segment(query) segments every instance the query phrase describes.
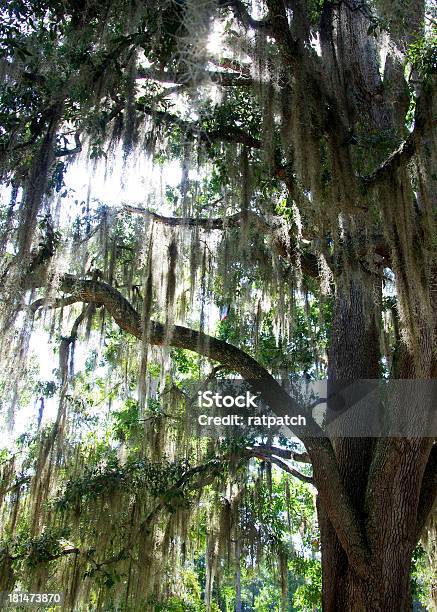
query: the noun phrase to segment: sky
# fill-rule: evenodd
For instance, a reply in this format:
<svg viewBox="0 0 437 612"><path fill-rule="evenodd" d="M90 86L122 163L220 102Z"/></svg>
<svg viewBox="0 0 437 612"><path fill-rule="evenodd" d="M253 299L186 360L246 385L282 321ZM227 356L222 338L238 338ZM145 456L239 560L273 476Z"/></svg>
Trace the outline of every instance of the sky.
<svg viewBox="0 0 437 612"><path fill-rule="evenodd" d="M132 153L126 160L120 147L106 164L104 159L93 164L88 161L86 147L83 153L70 163L64 178L68 193L67 197L61 199L60 218L61 227L67 227L78 214L83 202L88 202L91 209L96 208L101 204L117 209L126 204L147 208L152 200L155 209L165 215L173 215L169 205L166 201L165 192L167 186L176 187L181 184L182 172L181 163L177 160L165 162L162 166L157 164L144 152ZM57 346L50 341L47 333L37 327L30 340L29 354L39 369L38 379L44 381L55 380L54 372L58 366ZM14 439L19 435L26 432L31 421L35 421L38 413L38 409L33 400L26 406L22 406L16 414L14 434L5 430L0 414L0 448L5 447L12 448ZM208 44L208 53L219 54L223 47L221 26L215 25L212 29ZM92 345L91 338L91 346L78 342L75 355L76 368L81 369ZM45 402L43 423L53 419L57 410L57 398ZM218 310L211 305L209 314L210 324L214 326L218 318ZM254 17L260 17L260 2L254 1L251 6ZM191 179L198 178L195 170L191 170ZM7 199L7 190L0 194Z"/></svg>
<svg viewBox="0 0 437 612"><path fill-rule="evenodd" d="M120 145L107 162L100 160L94 164L89 162L87 148L70 163L64 177L67 195L60 203L60 227L68 227L81 210L82 204L88 202L91 210L103 204L114 209L122 209L123 203L146 208L152 206L162 214L171 216L173 212L166 201L165 192L167 186L176 187L181 184L182 170L180 161L167 161L161 165L156 164L146 152L132 153L125 159ZM58 366L57 346L50 342L48 334L38 327L30 338L29 356L39 369L38 380L49 381L55 378L54 371ZM0 449L5 448L13 449L15 439L28 430L30 421L36 422L38 407L33 400L26 406L21 406L15 415L15 425L12 433L5 428L7 407L0 415ZM210 33L207 52L216 53L222 49L222 30L215 26ZM82 367L89 351L93 347L78 342L75 353L75 360L78 370ZM43 419L43 423L54 419L57 411L57 399L46 400ZM10 197L10 190L3 187L0 191L0 198L7 203ZM209 320L213 322L218 319L218 309L212 306ZM198 178L194 168L190 173L189 179ZM8 248L11 253L13 249L12 243Z"/></svg>
<svg viewBox="0 0 437 612"><path fill-rule="evenodd" d="M64 178L68 196L61 199L60 227L68 227L80 211L83 202L89 201L91 209L96 208L101 204L117 209L126 204L147 208L151 204L162 214L171 216L173 212L166 201L165 194L167 186L176 187L181 184L182 170L180 162L174 160L161 165L155 164L146 153L132 154L124 161L121 146L110 162L100 161L93 165L88 162L86 151L70 164ZM56 380L55 372L58 367L58 346L50 338L48 333L36 325L30 339L29 350L29 357L39 370L37 379L43 381ZM19 407L15 415L15 425L12 433L6 429L7 406L0 415L0 449L5 448L13 450L16 438L27 431L31 422L36 422L39 405L33 397L28 405ZM75 349L75 359L76 371L81 370L91 349L98 349L98 341L92 337L88 343L78 342ZM57 397L45 400L45 405L42 424L52 421L56 416L58 402ZM218 317L218 309L212 305L209 320L214 324ZM9 190L3 189L0 193L1 198L8 202L10 194ZM197 178L195 168L190 174L191 179Z"/></svg>

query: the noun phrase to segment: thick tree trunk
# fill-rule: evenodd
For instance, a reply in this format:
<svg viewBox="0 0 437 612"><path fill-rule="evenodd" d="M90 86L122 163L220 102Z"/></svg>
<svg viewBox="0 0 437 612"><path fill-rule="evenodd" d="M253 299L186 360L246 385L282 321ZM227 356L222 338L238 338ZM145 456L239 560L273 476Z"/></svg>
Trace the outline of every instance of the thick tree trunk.
<svg viewBox="0 0 437 612"><path fill-rule="evenodd" d="M387 538L381 538L379 545L376 541L369 570L369 577L363 578L357 574L342 550L335 533L321 505L317 504L322 543L323 591L323 612L402 612L411 610L411 599L409 591L409 579L412 549L405 550L398 542L398 535L387 533ZM391 559L389 563L385 562L387 558ZM381 517L382 521L389 517Z"/></svg>
<svg viewBox="0 0 437 612"><path fill-rule="evenodd" d="M403 612L412 609L409 589L411 558L423 525L421 515L427 516L427 506L435 496L435 468L436 454L432 439L420 438L374 438L342 437L341 430L336 430L336 437L331 440L346 495L356 517L362 534L359 553L367 560L365 567L354 562L355 551L345 551L338 534L329 518L329 502L339 505L342 500L329 500L329 490L318 498L318 513L321 536L323 583L323 612L351 611L356 612ZM380 308L378 282L375 277L357 268L338 282L329 358L329 395L357 380L377 378L379 373L379 334ZM315 483L321 482L320 468L316 461L313 466ZM335 397L328 396L335 404Z"/></svg>
<svg viewBox="0 0 437 612"><path fill-rule="evenodd" d="M319 526L321 531L323 583L323 612L351 611L355 612L380 610L397 612L410 609L409 586L409 570L412 547L399 546L399 535L395 529L393 533L381 533L381 542L372 541L371 560L368 577L361 577L351 564L324 509L322 501L318 499ZM339 282L334 310L333 325L329 358L329 395L334 394L341 388L357 380L378 378L379 372L379 336L378 323L380 311L378 282L369 274L356 269ZM376 442L370 438L342 437L339 430L338 437L332 440L340 472L348 495L358 516L364 532L366 520L366 494L369 472ZM387 516L380 516L381 524L391 523L389 515L391 508L386 507Z"/></svg>

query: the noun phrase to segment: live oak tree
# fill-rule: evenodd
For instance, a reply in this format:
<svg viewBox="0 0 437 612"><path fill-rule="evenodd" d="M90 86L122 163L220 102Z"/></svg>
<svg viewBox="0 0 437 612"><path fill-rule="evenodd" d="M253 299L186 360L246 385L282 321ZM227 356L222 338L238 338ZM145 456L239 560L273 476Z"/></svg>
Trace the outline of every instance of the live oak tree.
<svg viewBox="0 0 437 612"><path fill-rule="evenodd" d="M257 385L266 402L293 413L297 408L277 379L291 371L320 376L325 372L323 326L330 325L327 372L331 387L387 375L393 378L430 380L436 377L436 245L435 16L425 2L298 1L268 0L253 5L239 0L143 2L117 0L90 2L7 2L2 8L1 173L12 197L2 210L3 351L8 372L22 369L33 316L42 311L56 329L56 316L83 304L69 335L61 338L59 412L51 432L40 440L28 504L33 539L41 537L41 514L61 465L72 463L64 446L71 353L85 323L89 332L100 316L103 337L116 333L111 321L139 342L139 353L126 359L138 377L139 412L148 408L148 378L155 345L168 357L171 349L192 351ZM320 436L316 421L306 431L296 430L306 453L246 445L235 452L242 459L259 455L316 486L322 557L324 610L410 610L410 578L412 554L431 513L437 490L437 448L433 437L361 438ZM112 209L86 205L70 232L61 224L68 196L68 168L83 151L95 161L121 155L127 160L144 149L157 165L178 159L183 174L178 190L167 189L166 199L175 216L162 215L154 200ZM306 312L315 302L326 320L311 328L314 351L292 350L297 338L298 295L309 295ZM192 486L202 489L217 475L217 463L205 463L173 473L172 493L200 474L209 474ZM146 516L139 500L129 510L135 535L150 544L150 524L165 503ZM206 314L212 298L220 306L232 305L230 318L219 325L220 338L206 334ZM96 562L96 576L107 565L124 562L131 543L127 540L113 556ZM128 466L140 478L157 479L149 451L144 466ZM312 477L281 461L281 454L312 463ZM5 585L13 583L12 554L2 560ZM50 552L49 559L81 555L75 546ZM394 278L395 298L383 299L383 284ZM219 50L207 44L211 33L220 37ZM17 377L9 377L12 396L20 384ZM136 589L147 589L147 578L137 578ZM215 563L210 563L208 581L212 590ZM112 466L124 484L124 466ZM388 335L382 328L382 313L391 328ZM75 582L80 570L70 568Z"/></svg>

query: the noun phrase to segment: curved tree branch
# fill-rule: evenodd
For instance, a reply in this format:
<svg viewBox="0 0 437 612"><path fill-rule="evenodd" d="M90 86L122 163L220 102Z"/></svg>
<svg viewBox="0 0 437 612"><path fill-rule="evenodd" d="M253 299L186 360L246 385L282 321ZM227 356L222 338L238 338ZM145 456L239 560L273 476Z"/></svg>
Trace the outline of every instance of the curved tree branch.
<svg viewBox="0 0 437 612"><path fill-rule="evenodd" d="M206 70L195 83L212 83L226 87L241 86L245 87L253 85L253 79L248 75L244 75L239 72L218 71L210 71ZM162 72L149 68L139 67L137 71L137 79L148 79L163 83L179 85L192 85L192 77L182 73L168 72Z"/></svg>
<svg viewBox="0 0 437 612"><path fill-rule="evenodd" d="M269 405L288 414L298 414L300 408L265 368L249 355L240 349L232 345L196 330L177 325L172 329L170 334L163 324L151 320L148 341L155 345L164 345L167 341L170 346L191 350L208 358L219 362L231 370L237 372L252 384ZM66 274L61 279L59 289L65 293L69 294L69 304L74 299L78 302L89 302L104 306L120 328L139 339L143 338L143 324L140 315L125 297L110 285L104 282L96 280L85 280ZM313 435L322 435L322 430L313 422ZM305 430L297 428L296 433L302 436L306 434ZM312 431L310 426L307 431Z"/></svg>
<svg viewBox="0 0 437 612"><path fill-rule="evenodd" d="M293 433L304 442L313 465L314 479L327 512L345 551L357 572L364 577L368 575L368 565L369 553L357 514L345 490L338 468L332 444L310 415L306 415L306 426L293 427ZM301 412L298 404L293 400L268 371L249 355L237 347L198 331L180 326L174 326L170 334L164 325L151 320L149 327L148 342L155 345L163 345L167 343L171 346L191 350L208 358L219 362L242 376L272 409L278 415L297 415ZM104 305L120 328L139 339L143 338L143 323L140 315L124 296L108 284L97 280L85 280L66 274L61 278L59 289L80 301ZM38 281L34 278L32 286L42 286L34 284Z"/></svg>
<svg viewBox="0 0 437 612"><path fill-rule="evenodd" d="M311 464L311 460L308 453L296 453L293 451L288 449L260 444L248 449L255 451L259 454L266 455L270 455L272 454L285 459L289 459L301 463Z"/></svg>
<svg viewBox="0 0 437 612"><path fill-rule="evenodd" d="M150 344L161 346L167 343L171 346L190 350L218 362L230 370L237 372L258 392L266 403L279 415L301 415L301 407L292 399L271 374L252 357L237 347L196 330L177 325L169 332L163 324L150 320L150 331L147 339ZM144 326L140 315L125 297L110 285L102 281L80 279L72 275L66 274L61 278L59 289L68 295L68 303L81 302L93 303L104 306L120 328L139 339L143 338ZM323 440L323 432L310 415L306 415L307 426L293 428L294 433L303 440L315 440L317 435ZM35 279L32 285L34 288L41 285L41 280Z"/></svg>
<svg viewBox="0 0 437 612"><path fill-rule="evenodd" d="M152 117L157 125L162 124L172 127L177 126L183 130L187 138L198 138L201 142L212 143L216 141L223 142L242 144L250 148L259 149L263 147L260 139L256 138L236 125L229 124L215 129L208 130L201 127L198 123L187 121L169 112L157 110L145 104L137 103L136 106L137 111ZM124 106L118 110L122 112Z"/></svg>
<svg viewBox="0 0 437 612"><path fill-rule="evenodd" d="M247 456L257 458L263 461L267 461L276 465L281 469L299 480L307 484L311 484L315 486L313 478L305 475L295 469L287 463L282 459L273 455L266 455L256 452L254 449L247 452Z"/></svg>
<svg viewBox="0 0 437 612"><path fill-rule="evenodd" d="M169 217L163 216L143 208L133 206L124 203L123 207L126 211L146 217L150 218L160 223L173 227L196 227L208 230L222 230L228 227L239 227L244 217L244 216L262 231L272 231L270 225L254 212L250 211L236 213L225 217L208 218L188 217L181 218L175 217Z"/></svg>
<svg viewBox="0 0 437 612"><path fill-rule="evenodd" d="M300 472L287 464L286 462L279 458L274 456L267 458L263 458L263 460L267 460L276 465L281 469L302 482L315 486L313 478L305 475Z"/></svg>
<svg viewBox="0 0 437 612"><path fill-rule="evenodd" d="M203 217L193 217L183 218L163 216L143 208L130 205L124 204L123 209L129 212L153 219L155 221L171 227L195 227L203 229L207 231L216 230L223 230L230 228L240 227L244 221L247 221L259 230L263 234L274 234L274 228L259 215L252 211L246 211L232 214L226 217L207 218ZM315 278L319 277L319 267L317 257L312 253L307 251L298 253L296 249L291 249L284 239L279 235L274 235L274 245L277 252L283 259L295 264L298 262L301 266L302 272L306 275Z"/></svg>

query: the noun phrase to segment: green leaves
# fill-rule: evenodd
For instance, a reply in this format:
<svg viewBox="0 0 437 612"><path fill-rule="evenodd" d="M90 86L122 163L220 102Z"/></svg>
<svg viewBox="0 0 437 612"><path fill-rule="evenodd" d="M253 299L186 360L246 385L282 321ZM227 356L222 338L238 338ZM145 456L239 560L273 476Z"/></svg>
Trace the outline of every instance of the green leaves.
<svg viewBox="0 0 437 612"><path fill-rule="evenodd" d="M134 493L140 490L147 491L152 497L156 497L169 491L187 469L188 465L186 461L178 461L170 462L164 459L160 462L153 463L145 459L132 459L123 464L116 456L109 456L106 461L95 466L86 466L82 477L72 479L66 483L64 490L60 493L55 501L55 506L61 510L66 510L71 507L79 507L100 497L109 499L113 493L129 492Z"/></svg>
<svg viewBox="0 0 437 612"><path fill-rule="evenodd" d="M171 352L171 356L172 360L176 367L177 371L181 374L187 374L191 377L197 377L199 373L199 362L197 354L187 350L183 349L173 349Z"/></svg>
<svg viewBox="0 0 437 612"><path fill-rule="evenodd" d="M23 560L30 567L34 567L41 563L47 562L59 556L66 546L69 535L69 530L65 527L46 527L42 533L36 537L30 537L26 528L8 541L0 542L0 553L7 550L9 555L18 560Z"/></svg>
<svg viewBox="0 0 437 612"><path fill-rule="evenodd" d="M294 574L300 578L302 582L297 588L293 596L293 603L297 610L308 611L317 609L321 609L321 601L322 579L321 563L319 559L306 557L296 554L290 559L290 567Z"/></svg>
<svg viewBox="0 0 437 612"><path fill-rule="evenodd" d="M420 35L416 37L416 39L409 47L407 53L407 60L411 65L412 68L416 70L421 77L425 79L429 78L437 72L437 26L434 24L431 34L427 36Z"/></svg>
<svg viewBox="0 0 437 612"><path fill-rule="evenodd" d="M125 403L123 409L113 413L114 425L114 433L116 438L123 441L135 436L139 433L140 425L140 418L138 402L132 399L128 399Z"/></svg>
<svg viewBox="0 0 437 612"><path fill-rule="evenodd" d="M56 381L37 381L34 389L35 395L44 397L45 398L50 398L54 397L58 390L58 386Z"/></svg>

